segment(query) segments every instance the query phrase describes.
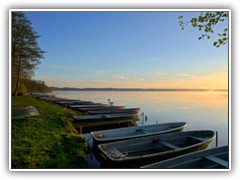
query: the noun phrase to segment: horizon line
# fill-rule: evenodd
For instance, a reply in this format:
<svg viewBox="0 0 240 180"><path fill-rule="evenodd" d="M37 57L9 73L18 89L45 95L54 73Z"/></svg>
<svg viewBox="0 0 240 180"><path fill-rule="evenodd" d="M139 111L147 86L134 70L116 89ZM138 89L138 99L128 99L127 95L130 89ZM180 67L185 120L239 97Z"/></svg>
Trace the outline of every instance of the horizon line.
<svg viewBox="0 0 240 180"><path fill-rule="evenodd" d="M50 87L57 91L60 90L66 90L81 91L86 90L90 91L99 90L103 90L108 91L106 90L112 91L116 90L117 91L228 91L228 89L214 89L196 88L113 88L109 87L97 88L91 88L87 87L85 88L67 87Z"/></svg>

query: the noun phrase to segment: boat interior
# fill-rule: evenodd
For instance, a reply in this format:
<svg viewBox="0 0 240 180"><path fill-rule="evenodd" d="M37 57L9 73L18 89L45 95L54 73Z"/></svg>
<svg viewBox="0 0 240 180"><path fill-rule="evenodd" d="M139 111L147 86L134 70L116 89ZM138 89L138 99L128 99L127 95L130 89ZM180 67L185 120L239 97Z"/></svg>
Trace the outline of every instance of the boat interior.
<svg viewBox="0 0 240 180"><path fill-rule="evenodd" d="M119 158L123 155L126 157L132 157L146 155L151 154L164 152L172 150L175 150L189 146L202 142L203 140L196 137L190 136L186 136L188 137L175 137L166 141L159 139L160 138L151 140L153 141L140 142L136 142L130 145L128 144L114 148L110 148L108 151L110 156ZM114 153L117 152L117 154ZM135 148L138 147L140 148Z"/></svg>

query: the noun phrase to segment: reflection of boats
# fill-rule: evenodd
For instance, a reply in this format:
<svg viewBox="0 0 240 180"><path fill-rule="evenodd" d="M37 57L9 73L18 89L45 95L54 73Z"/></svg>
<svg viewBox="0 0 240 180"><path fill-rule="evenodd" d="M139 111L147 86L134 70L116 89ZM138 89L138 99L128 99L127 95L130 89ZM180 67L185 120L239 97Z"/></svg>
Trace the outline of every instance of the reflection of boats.
<svg viewBox="0 0 240 180"><path fill-rule="evenodd" d="M96 110L88 111L88 114L96 115L97 114L107 114L122 113L126 113L137 114L140 110L140 108L129 108L125 109L118 109L114 110L116 109L101 110Z"/></svg>
<svg viewBox="0 0 240 180"><path fill-rule="evenodd" d="M20 119L28 117L40 115L36 108L32 106L20 106L16 107L12 107L12 119Z"/></svg>
<svg viewBox="0 0 240 180"><path fill-rule="evenodd" d="M137 114L104 114L100 115L88 115L80 116L76 116L72 117L77 121L80 122L88 122L93 121L106 120L121 119L129 119L137 117Z"/></svg>
<svg viewBox="0 0 240 180"><path fill-rule="evenodd" d="M95 110L108 110L112 109L110 110L117 109L123 109L126 107L124 106L108 106L106 107L91 107L81 108L77 108L75 109L83 112L85 112Z"/></svg>
<svg viewBox="0 0 240 180"><path fill-rule="evenodd" d="M154 135L172 132L182 131L187 125L187 123L183 122L177 122L173 123L153 124L152 125L138 126L122 128L108 130L91 132L92 138L93 136L93 140L98 143L102 143L112 141L122 140L136 138L146 136Z"/></svg>
<svg viewBox="0 0 240 180"><path fill-rule="evenodd" d="M215 131L204 130L206 131L196 131L180 132L165 134L151 136L115 142L103 144L98 145L101 152L101 156L105 159L105 162L110 163L112 167L137 167L158 161L163 160L184 154L199 150L206 149L215 137Z"/></svg>
<svg viewBox="0 0 240 180"><path fill-rule="evenodd" d="M229 166L229 148L228 146L224 146L222 147L205 150L191 153L177 157L167 160L160 162L155 163L141 167L142 168L146 168L151 169L155 168L160 169L203 169L228 168Z"/></svg>

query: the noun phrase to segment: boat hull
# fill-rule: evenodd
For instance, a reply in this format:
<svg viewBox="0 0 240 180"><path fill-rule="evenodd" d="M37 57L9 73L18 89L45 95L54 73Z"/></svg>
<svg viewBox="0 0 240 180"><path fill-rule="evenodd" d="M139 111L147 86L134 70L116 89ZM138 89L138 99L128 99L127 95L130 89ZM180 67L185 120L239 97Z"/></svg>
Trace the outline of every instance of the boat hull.
<svg viewBox="0 0 240 180"><path fill-rule="evenodd" d="M56 103L62 106L66 107L70 107L70 105L87 105L94 104L96 103L92 101L88 101L74 100L62 100L60 101L56 101Z"/></svg>
<svg viewBox="0 0 240 180"><path fill-rule="evenodd" d="M23 119L29 117L36 116L40 115L38 111L35 107L31 106L18 106L16 107L12 107L12 119Z"/></svg>
<svg viewBox="0 0 240 180"><path fill-rule="evenodd" d="M93 140L94 145L96 145L102 143L117 141L130 139L143 137L161 134L168 133L177 132L181 132L187 125L187 123L183 122L176 122L174 123L169 123L155 124L142 126L138 126L122 128L108 130L91 132L91 133Z"/></svg>
<svg viewBox="0 0 240 180"><path fill-rule="evenodd" d="M221 147L195 152L184 155L167 160L143 166L140 168L151 169L227 169L229 166L229 148L228 146L225 146Z"/></svg>
<svg viewBox="0 0 240 180"><path fill-rule="evenodd" d="M133 119L139 116L136 114L104 114L102 115L89 115L79 116L75 116L73 117L75 121L80 122L91 122L98 121L96 122L103 121L108 121L122 119Z"/></svg>
<svg viewBox="0 0 240 180"><path fill-rule="evenodd" d="M161 161L178 156L192 152L201 150L206 149L215 137L215 133L212 131L190 131L188 132L181 132L151 136L116 142L98 145L98 147L100 150L101 156L103 159L103 163L105 167L122 168L138 168L144 165L159 161ZM198 140L191 138L191 136L198 137ZM199 140L199 136L201 139L203 140ZM171 149L176 147L176 149Z"/></svg>
<svg viewBox="0 0 240 180"><path fill-rule="evenodd" d="M115 110L119 109L117 110L122 109L126 108L124 107L126 106L109 106L107 107L93 107L81 108L77 108L75 109L82 112L86 112L96 110L114 110L115 108Z"/></svg>
<svg viewBox="0 0 240 180"><path fill-rule="evenodd" d="M141 108L130 108L126 109L119 109L113 110L115 109L105 110L98 110L88 111L88 114L92 115L103 114L111 114L120 113L118 114L123 113L135 114L139 113L140 109Z"/></svg>
<svg viewBox="0 0 240 180"><path fill-rule="evenodd" d="M76 104L78 105L74 104L76 105L71 105L68 107L72 109L87 108L93 108L97 107L95 108L100 107L107 107L109 106L105 104L95 103L93 104L88 104L82 105Z"/></svg>

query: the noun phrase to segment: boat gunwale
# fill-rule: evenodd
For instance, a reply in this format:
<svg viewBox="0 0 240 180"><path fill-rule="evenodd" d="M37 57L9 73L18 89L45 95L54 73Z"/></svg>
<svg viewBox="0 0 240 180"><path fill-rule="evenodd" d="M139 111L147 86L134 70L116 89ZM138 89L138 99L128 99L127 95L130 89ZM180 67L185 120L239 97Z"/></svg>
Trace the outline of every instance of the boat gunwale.
<svg viewBox="0 0 240 180"><path fill-rule="evenodd" d="M211 155L213 152L215 157L215 154L220 155L226 153L225 151L228 150L229 152L229 146L227 145L219 147L210 149L206 149L181 155L170 159L168 159L161 161L157 162L142 166L139 168L153 169L160 168L155 166L161 165L168 164L172 162L177 160L180 161L182 159L186 158L186 159L190 157L191 156L195 156L190 160L197 161L194 159L197 159L202 158L206 156ZM173 165L173 167L176 166L176 167L181 166L179 163L175 165ZM188 160L187 162L181 163L182 164L187 164ZM174 168L177 169L183 169L181 168Z"/></svg>
<svg viewBox="0 0 240 180"><path fill-rule="evenodd" d="M107 114L95 115L91 115L77 116L73 116L73 118L77 121L81 121L96 120L100 120L104 119L108 120L120 118L129 118L134 117L139 115L137 114L132 114L124 113L126 114L121 113L123 114ZM82 120L81 118L82 116ZM114 116L115 115L117 116Z"/></svg>
<svg viewBox="0 0 240 180"><path fill-rule="evenodd" d="M125 108L123 109L112 109L100 110L102 109L98 110L98 109L88 111L89 114L96 115L99 113L101 114L105 114L103 113L101 112L107 112L106 114L110 114L111 112L112 111L117 111L113 113L119 113L117 114L124 113L129 113L134 112L132 113L137 113L139 112L141 108ZM121 111L125 111L126 112L121 112ZM108 113L109 111L110 113Z"/></svg>
<svg viewBox="0 0 240 180"><path fill-rule="evenodd" d="M128 138L119 137L115 138L101 139L94 136L94 133L98 132L99 133L104 132L102 131L92 131L91 134L93 138L96 142L102 143L103 142L114 141L125 140L130 139L143 137L157 135L166 133L171 132L172 132L183 129L188 125L186 122L178 122L174 123L164 123L160 125L174 124L179 123L179 124L183 124L184 125L175 128L163 131L159 133L159 132L150 133L134 135L132 136L128 136ZM135 128L136 126L133 126L134 127L119 128L119 130L123 130L129 128L135 129L140 128L141 128L141 126L137 126L138 127L136 128ZM150 125L144 125L147 126L152 126L157 124L152 124ZM105 132L107 131L112 132L110 131L115 131L113 130L104 130Z"/></svg>
<svg viewBox="0 0 240 180"><path fill-rule="evenodd" d="M102 149L102 146L108 146L112 144L118 143L122 143L125 141L132 141L130 140L126 140L115 142L103 144L98 145L99 150L100 148L101 153L103 153L111 162L115 162L115 163L119 162L120 163L142 159L148 159L156 157L170 154L173 152L179 152L193 149L205 145L203 144L209 145L213 140L216 136L216 134L214 131L208 130L204 130L200 131L186 131L189 132L202 132L206 131L211 132L214 134L210 138L205 141L200 142L189 146L173 150L163 151L165 152L156 153L144 155L131 157L119 158L114 158L107 154L107 152ZM166 135L168 134L159 134L161 135L157 135L157 136ZM134 140L138 139L142 139L140 138L137 138ZM150 137L152 136L148 136L146 138ZM184 132L179 132L182 133ZM144 138L146 137L141 137Z"/></svg>
<svg viewBox="0 0 240 180"><path fill-rule="evenodd" d="M81 108L77 108L75 109L81 111L85 111L100 110L104 110L102 109L106 110L104 109L108 110L109 108L109 110L116 109L125 109L125 106L120 106L122 105L118 106L108 106L104 107L106 106L102 107L91 107Z"/></svg>

